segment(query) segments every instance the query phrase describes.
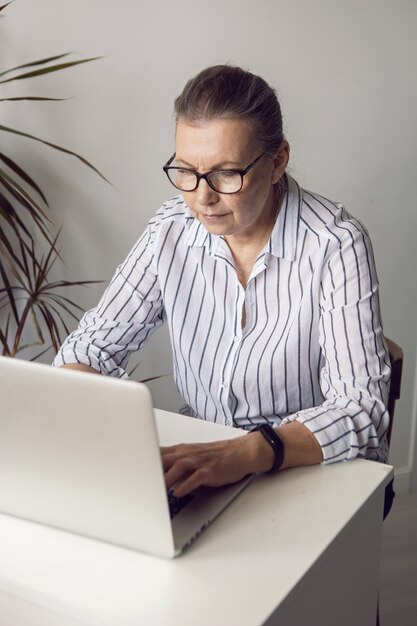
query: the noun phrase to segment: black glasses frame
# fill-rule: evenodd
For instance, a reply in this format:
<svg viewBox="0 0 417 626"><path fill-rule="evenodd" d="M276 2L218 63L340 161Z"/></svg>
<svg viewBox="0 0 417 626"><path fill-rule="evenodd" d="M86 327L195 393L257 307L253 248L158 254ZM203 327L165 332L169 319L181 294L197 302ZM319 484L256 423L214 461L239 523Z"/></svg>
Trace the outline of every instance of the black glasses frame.
<svg viewBox="0 0 417 626"><path fill-rule="evenodd" d="M211 188L218 193L227 195L231 195L239 192L243 186L243 176L248 173L249 170L253 168L258 161L263 157L265 153L262 153L256 158L244 169L215 169L202 174L191 168L170 166L176 155L176 153L171 157L163 167L163 169L169 180L176 188L182 191L191 192L196 190L201 179L204 179ZM221 192L216 189L211 182L209 177L216 172L225 172L239 174L241 178L240 188L232 192ZM195 174L197 181L195 187L189 190L183 190L172 182L168 172L172 170L181 170L190 172Z"/></svg>

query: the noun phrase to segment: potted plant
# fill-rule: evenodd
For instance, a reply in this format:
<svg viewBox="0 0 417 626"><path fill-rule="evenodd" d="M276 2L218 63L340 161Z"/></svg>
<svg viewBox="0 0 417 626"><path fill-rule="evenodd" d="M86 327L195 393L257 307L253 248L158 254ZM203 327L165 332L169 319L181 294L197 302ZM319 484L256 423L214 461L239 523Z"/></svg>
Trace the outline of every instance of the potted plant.
<svg viewBox="0 0 417 626"><path fill-rule="evenodd" d="M14 357L30 347L41 346L41 352L32 357L32 361L52 348L56 351L61 343L61 334L69 332L66 321L68 316L78 319L80 307L66 295L67 289L74 285L85 285L96 281L54 281L50 279L51 269L57 260L62 261L57 246L60 231L54 233L53 225L48 214L48 202L45 194L35 180L14 160L13 156L0 151L0 348L3 355ZM44 76L95 60L99 57L76 60L68 60L69 53L64 53L8 69L0 69L0 103L24 101L39 104L46 101L57 101L61 99L36 95L2 97L1 86L15 81L26 81L35 77ZM7 133L41 143L54 150L76 158L104 179L103 175L83 157L67 149L7 125L2 121L0 112L0 134ZM10 3L0 5L0 14ZM40 246L39 239L44 240Z"/></svg>

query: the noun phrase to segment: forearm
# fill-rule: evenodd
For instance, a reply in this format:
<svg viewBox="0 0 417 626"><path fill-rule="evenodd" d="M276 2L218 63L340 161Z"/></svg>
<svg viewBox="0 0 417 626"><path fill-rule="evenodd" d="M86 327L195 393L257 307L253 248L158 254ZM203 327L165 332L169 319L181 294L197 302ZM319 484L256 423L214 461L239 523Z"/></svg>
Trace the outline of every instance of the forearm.
<svg viewBox="0 0 417 626"><path fill-rule="evenodd" d="M331 463L339 461L351 460L359 456L379 461L386 461L385 442L384 435L387 426L388 414L380 395L376 392L365 391L363 383L361 389L350 387L346 396L342 396L342 389L337 397L324 401L322 405L299 411L284 418L280 429L293 423L298 423L304 426L318 442L322 450L324 463Z"/></svg>
<svg viewBox="0 0 417 626"><path fill-rule="evenodd" d="M274 450L259 431L255 431L234 439L202 444L184 444L162 448L162 456L166 481L168 489L175 485L175 495L183 496L202 485L213 486L218 486L235 482L250 474L267 472L272 468L274 461ZM296 466L318 464L322 461L323 457L320 446L314 437L304 425L295 422L278 428L277 431L284 444L284 461L280 469Z"/></svg>
<svg viewBox="0 0 417 626"><path fill-rule="evenodd" d="M284 425L277 429L278 434L283 441L284 445L284 460L281 469L293 467L320 464L323 460L323 454L321 446L315 436L302 424L298 422L293 422Z"/></svg>
<svg viewBox="0 0 417 626"><path fill-rule="evenodd" d="M320 464L323 460L323 455L321 447L314 435L302 424L298 422L292 422L275 429L278 435L282 440L284 448L284 459L280 469L286 469L292 467ZM251 467L251 473L260 473L268 471L272 466L274 459L274 454L271 446L265 439L261 433L256 431L247 435L246 439L248 461Z"/></svg>

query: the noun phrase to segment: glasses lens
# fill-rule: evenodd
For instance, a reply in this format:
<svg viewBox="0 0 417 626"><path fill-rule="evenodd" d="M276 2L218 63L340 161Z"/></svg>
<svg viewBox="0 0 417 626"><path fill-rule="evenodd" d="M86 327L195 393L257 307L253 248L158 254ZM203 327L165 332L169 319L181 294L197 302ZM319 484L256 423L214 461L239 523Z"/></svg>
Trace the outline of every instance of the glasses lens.
<svg viewBox="0 0 417 626"><path fill-rule="evenodd" d="M194 172L185 169L175 168L170 168L166 171L168 172L168 176L172 184L182 191L191 191L195 189L197 184L197 178Z"/></svg>
<svg viewBox="0 0 417 626"><path fill-rule="evenodd" d="M211 172L208 177L211 185L214 189L220 193L235 193L241 189L242 185L242 178L240 173L232 171L222 170Z"/></svg>

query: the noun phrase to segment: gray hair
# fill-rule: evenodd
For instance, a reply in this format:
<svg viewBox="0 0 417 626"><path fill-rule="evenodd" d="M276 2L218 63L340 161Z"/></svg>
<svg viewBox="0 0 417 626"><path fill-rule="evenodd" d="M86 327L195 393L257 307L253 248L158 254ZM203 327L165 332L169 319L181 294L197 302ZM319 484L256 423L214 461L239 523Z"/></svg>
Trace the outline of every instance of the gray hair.
<svg viewBox="0 0 417 626"><path fill-rule="evenodd" d="M284 138L282 124L281 108L275 90L270 87L263 78L235 66L229 65L216 65L205 69L187 82L182 92L175 100L175 105L176 120L182 119L193 122L223 118L234 118L246 120L252 131L254 138L266 154L270 156L275 155Z"/></svg>

